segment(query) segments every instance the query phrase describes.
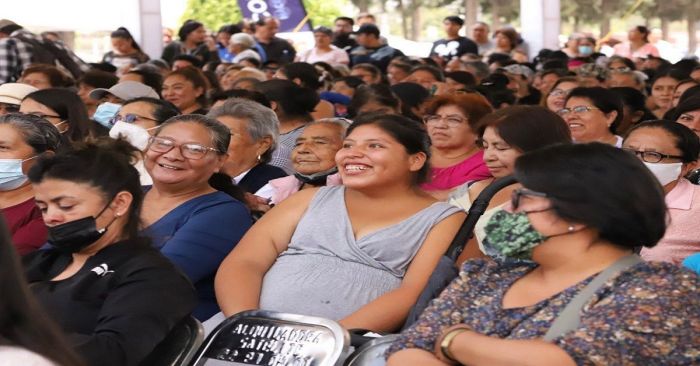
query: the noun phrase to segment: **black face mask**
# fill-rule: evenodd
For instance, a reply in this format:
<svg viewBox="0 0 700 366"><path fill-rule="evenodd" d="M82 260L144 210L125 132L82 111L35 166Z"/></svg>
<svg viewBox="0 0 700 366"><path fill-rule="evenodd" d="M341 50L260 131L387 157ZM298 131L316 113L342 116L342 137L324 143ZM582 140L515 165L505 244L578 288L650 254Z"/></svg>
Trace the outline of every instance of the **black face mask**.
<svg viewBox="0 0 700 366"><path fill-rule="evenodd" d="M48 231L48 241L53 247L62 252L70 254L78 252L83 249L99 240L105 233L108 227L111 223L104 228L98 230L96 227L96 219L108 208L111 201L95 217L90 216L62 224L51 227L47 227Z"/></svg>
<svg viewBox="0 0 700 366"><path fill-rule="evenodd" d="M328 170L316 173L310 175L306 175L299 173L295 173L294 176L298 179L304 184L307 184L318 187L319 186L326 186L328 176L332 175L338 172L338 168L334 166L334 167Z"/></svg>

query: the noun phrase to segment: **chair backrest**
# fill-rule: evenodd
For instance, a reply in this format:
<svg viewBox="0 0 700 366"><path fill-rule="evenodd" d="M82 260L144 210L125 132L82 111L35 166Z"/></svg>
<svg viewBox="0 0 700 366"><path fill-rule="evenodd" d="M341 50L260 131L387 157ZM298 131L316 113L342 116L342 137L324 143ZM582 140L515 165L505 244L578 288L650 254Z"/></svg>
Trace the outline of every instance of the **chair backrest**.
<svg viewBox="0 0 700 366"><path fill-rule="evenodd" d="M204 339L204 331L200 322L192 316L188 316L175 326L168 335L140 364L142 366L175 366L186 365L193 356L201 344Z"/></svg>
<svg viewBox="0 0 700 366"><path fill-rule="evenodd" d="M316 317L259 310L240 312L225 320L209 335L191 361L189 366L232 365L266 365L333 366L348 352L350 334L335 321Z"/></svg>
<svg viewBox="0 0 700 366"><path fill-rule="evenodd" d="M385 355L384 357L386 351L390 346L399 336L398 334L392 334L376 338L366 343L357 349L345 360L344 366L382 366L386 364Z"/></svg>

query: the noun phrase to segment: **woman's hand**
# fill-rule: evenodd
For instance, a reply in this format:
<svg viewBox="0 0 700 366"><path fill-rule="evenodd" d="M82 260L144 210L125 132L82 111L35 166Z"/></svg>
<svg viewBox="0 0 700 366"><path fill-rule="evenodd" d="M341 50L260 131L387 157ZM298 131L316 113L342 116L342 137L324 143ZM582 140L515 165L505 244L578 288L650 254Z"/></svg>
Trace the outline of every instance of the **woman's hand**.
<svg viewBox="0 0 700 366"><path fill-rule="evenodd" d="M262 212L264 213L270 210L271 208L269 199L257 196L251 193L245 193L245 202L248 207L253 211Z"/></svg>
<svg viewBox="0 0 700 366"><path fill-rule="evenodd" d="M452 357L461 364L492 366L576 366L574 360L561 348L551 343L539 339L527 340L504 339L482 335L472 331L466 331L458 334L452 341L449 347L449 351Z"/></svg>

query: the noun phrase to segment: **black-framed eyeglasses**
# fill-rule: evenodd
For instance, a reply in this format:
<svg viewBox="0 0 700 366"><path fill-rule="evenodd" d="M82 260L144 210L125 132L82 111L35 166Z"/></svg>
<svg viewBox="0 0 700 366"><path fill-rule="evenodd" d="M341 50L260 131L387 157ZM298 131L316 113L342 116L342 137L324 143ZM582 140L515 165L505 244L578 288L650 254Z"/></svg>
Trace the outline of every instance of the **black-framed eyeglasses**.
<svg viewBox="0 0 700 366"><path fill-rule="evenodd" d="M521 197L526 196L530 196L546 198L548 194L544 193L535 191L525 188L520 188L514 190L511 197L511 203L513 210L518 209L520 202Z"/></svg>
<svg viewBox="0 0 700 366"><path fill-rule="evenodd" d="M173 139L162 137L154 136L149 139L148 149L155 152L162 153L166 153L176 147L179 147L182 157L192 160L198 160L204 158L209 151L212 151L217 153L221 153L219 150L209 147L194 143L188 143L177 145Z"/></svg>
<svg viewBox="0 0 700 366"><path fill-rule="evenodd" d="M120 121L128 123L134 123L136 120L141 119L157 122L158 122L158 120L151 118L142 116L135 114L126 114L122 116L118 114L111 118L109 122L113 125L117 122Z"/></svg>
<svg viewBox="0 0 700 366"><path fill-rule="evenodd" d="M643 161L649 163L658 163L665 159L683 159L682 156L663 154L658 152L652 151L639 151L629 148L623 148L623 150L635 155Z"/></svg>
<svg viewBox="0 0 700 366"><path fill-rule="evenodd" d="M586 106L574 106L576 107L568 108L564 108L558 111L557 113L562 117L567 115L573 112L573 113L580 114L594 110L599 110L599 108Z"/></svg>

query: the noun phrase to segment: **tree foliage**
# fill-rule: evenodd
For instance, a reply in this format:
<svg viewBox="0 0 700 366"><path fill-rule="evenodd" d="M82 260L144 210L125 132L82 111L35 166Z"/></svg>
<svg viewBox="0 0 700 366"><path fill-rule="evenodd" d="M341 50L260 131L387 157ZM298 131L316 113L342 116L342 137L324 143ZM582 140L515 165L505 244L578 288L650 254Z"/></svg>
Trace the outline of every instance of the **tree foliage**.
<svg viewBox="0 0 700 366"><path fill-rule="evenodd" d="M314 27L322 25L327 26L331 26L335 18L342 15L341 6L344 1L313 0L303 0L304 5Z"/></svg>
<svg viewBox="0 0 700 366"><path fill-rule="evenodd" d="M242 19L242 14L236 0L188 0L186 9L181 18L182 22L188 19L194 19L204 24L206 28L216 31L221 25L236 23Z"/></svg>
<svg viewBox="0 0 700 366"><path fill-rule="evenodd" d="M520 9L520 1L528 1L526 0L481 0L480 5L483 12L491 14L493 19L492 22L496 24L509 23L513 21L519 17Z"/></svg>
<svg viewBox="0 0 700 366"><path fill-rule="evenodd" d="M211 30L217 30L221 25L236 23L242 20L242 14L236 0L188 0L186 9L181 18L183 22L188 19L195 19L203 23L205 27ZM345 0L337 1L315 0L302 0L314 26L321 25L331 25L335 17L341 15L340 7Z"/></svg>

